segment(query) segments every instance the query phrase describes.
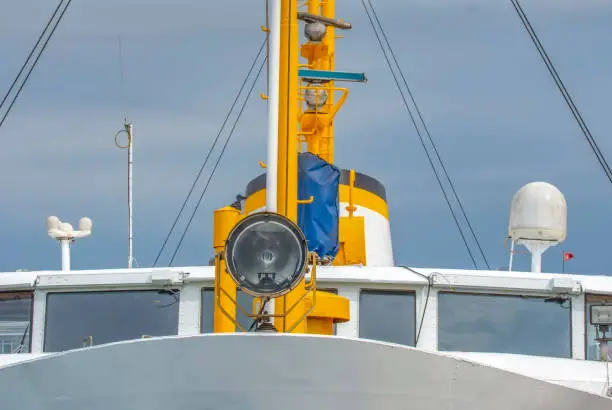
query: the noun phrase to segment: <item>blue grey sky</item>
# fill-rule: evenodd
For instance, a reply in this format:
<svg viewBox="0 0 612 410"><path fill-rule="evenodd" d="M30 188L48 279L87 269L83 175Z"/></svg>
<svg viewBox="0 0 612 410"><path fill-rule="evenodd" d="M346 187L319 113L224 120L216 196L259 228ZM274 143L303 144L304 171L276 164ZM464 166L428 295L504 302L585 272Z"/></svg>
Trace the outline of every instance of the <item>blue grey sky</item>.
<svg viewBox="0 0 612 410"><path fill-rule="evenodd" d="M73 246L73 269L124 267L126 263L126 153L115 148L112 135L122 126L124 105L135 128L134 208L135 255L139 265L150 267L263 37L259 27L264 23L264 1L141 0L90 2L75 0L1 131L0 190L3 194L0 218L4 230L0 270L60 268L59 247L46 235L46 217L51 214L76 225L82 215L94 219L94 234ZM379 0L375 3L406 75L493 269L507 265L508 253L504 244L511 198L522 185L535 180L549 181L561 189L568 201L568 239L562 246L575 254L566 272L609 273L612 190L508 1L476 0ZM387 186L396 262L417 267L471 268L471 264L402 103L359 1L338 1L338 15L355 25L337 45L337 69L366 72L369 82L351 86L350 98L336 120L337 165L374 175ZM612 93L612 59L607 51L612 37L612 2L602 0L523 0L523 5L604 153L612 160L612 142L609 137L609 97ZM212 210L231 202L251 178L261 173L258 162L265 159L266 104L255 95L247 108L174 265L205 265L211 255ZM41 0L5 0L0 15L0 91L4 94L55 5ZM561 249L553 248L544 255L543 270L561 271ZM118 34L122 40L124 60L124 101L121 97ZM516 269L528 269L528 255L517 255ZM177 243L178 234L170 240L170 252ZM265 91L262 80L255 92Z"/></svg>

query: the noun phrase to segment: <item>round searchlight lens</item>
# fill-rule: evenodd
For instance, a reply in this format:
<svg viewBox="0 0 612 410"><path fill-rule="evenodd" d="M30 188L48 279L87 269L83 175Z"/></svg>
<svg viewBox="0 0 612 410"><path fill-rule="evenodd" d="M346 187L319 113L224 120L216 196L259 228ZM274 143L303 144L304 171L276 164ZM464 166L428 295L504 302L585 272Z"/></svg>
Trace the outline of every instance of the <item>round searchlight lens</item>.
<svg viewBox="0 0 612 410"><path fill-rule="evenodd" d="M235 281L245 292L255 296L275 297L284 295L296 286L304 276L306 271L308 249L306 239L298 226L290 220L278 214L264 212L253 214L240 221L230 233L226 242L225 251L226 265L228 271Z"/></svg>

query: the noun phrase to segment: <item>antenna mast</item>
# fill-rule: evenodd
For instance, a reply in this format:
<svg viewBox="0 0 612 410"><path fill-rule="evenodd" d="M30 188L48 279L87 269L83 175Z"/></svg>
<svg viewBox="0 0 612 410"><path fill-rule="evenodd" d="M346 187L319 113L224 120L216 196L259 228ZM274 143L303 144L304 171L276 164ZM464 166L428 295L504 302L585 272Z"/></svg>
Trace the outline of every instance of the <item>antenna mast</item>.
<svg viewBox="0 0 612 410"><path fill-rule="evenodd" d="M512 201L510 211L509 236L512 242L510 265L509 269L511 270L515 243L523 245L528 249L532 256L531 271L535 273L540 273L542 269L542 255L549 247L557 245L566 239L567 221L567 207L565 197L555 186L545 182L532 182L522 187L515 195Z"/></svg>
<svg viewBox="0 0 612 410"><path fill-rule="evenodd" d="M133 262L133 216L132 193L132 179L133 157L133 123L128 123L126 119L124 122L124 128L115 134L115 145L121 149L127 149L128 153L128 268L131 269ZM118 139L119 135L124 132L127 134L127 145L121 145Z"/></svg>
<svg viewBox="0 0 612 410"><path fill-rule="evenodd" d="M62 271L67 272L71 271L70 256L70 244L77 239L91 235L92 229L92 222L90 218L84 217L79 220L79 230L74 230L71 224L62 222L55 216L51 216L47 218L48 235L59 242L61 246L62 266Z"/></svg>

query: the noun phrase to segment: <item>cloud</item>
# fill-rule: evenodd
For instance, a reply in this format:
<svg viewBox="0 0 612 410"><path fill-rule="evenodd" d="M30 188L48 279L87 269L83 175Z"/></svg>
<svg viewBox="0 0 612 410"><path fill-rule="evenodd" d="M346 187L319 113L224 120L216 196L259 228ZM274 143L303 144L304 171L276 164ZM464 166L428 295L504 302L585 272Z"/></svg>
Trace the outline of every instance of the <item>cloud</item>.
<svg viewBox="0 0 612 410"><path fill-rule="evenodd" d="M466 9L474 8L493 9L503 7L505 2L493 2L485 0L413 0L408 4L399 0L388 0L386 1L372 1L376 8L380 3L381 9L383 6L390 7L395 7L409 10L412 8L439 8L445 10L457 8ZM570 0L524 0L520 2L524 9L533 9L562 10L564 11L573 10L611 9L610 3L605 0L585 0L578 2ZM511 7L510 2L506 2L506 6Z"/></svg>
<svg viewBox="0 0 612 410"><path fill-rule="evenodd" d="M246 2L202 2L193 0L157 1L132 0L128 2L116 0L109 0L104 2L92 3L84 3L74 2L66 14L60 30L69 37L111 36L121 33L127 36L147 37L198 31L202 32L226 34L233 30L243 30L249 27L257 28L259 23L265 22L265 13L261 3ZM41 0L32 0L16 1L12 0L7 6L2 21L0 32L19 32L40 31L56 6Z"/></svg>
<svg viewBox="0 0 612 410"><path fill-rule="evenodd" d="M6 267L21 266L23 258L33 257L32 265L51 266L56 256L44 233L44 220L49 213L76 222L81 215L94 216L95 234L80 245L74 262L103 267L124 262L124 246L113 238L124 237L126 207L125 154L114 146L112 136L122 125L124 105L135 125L135 211L138 254L143 265L151 261L172 222L264 35L258 28L264 21L262 2L145 1L74 3L1 132L4 150L0 162L3 224L19 228L20 237L5 245L14 251L5 260ZM375 3L434 139L485 247L497 265L507 263L503 240L509 202L516 189L533 179L546 179L561 186L570 203L573 245L580 255L588 254L587 239L605 235L610 227L605 206L590 206L590 201L608 201L607 187L593 158L509 4L478 1L379 1ZM432 266L467 267L471 266L359 2L338 3L338 14L355 25L337 45L338 69L366 71L368 84L351 84L349 98L336 120L337 164L371 174L387 186L397 262ZM612 90L609 74L612 61L598 50L606 49L610 22L604 19L608 2L522 2L538 19L538 30L596 136L607 131L607 97ZM262 172L257 163L265 159L266 105L256 95L266 88L261 80L198 213L179 258L179 263L207 263L210 247L212 210L233 200L251 178ZM9 84L53 7L39 0L11 1L0 18L0 51L5 56L0 71L0 84ZM594 257L575 259L574 267L592 271L602 269L604 261ZM122 100L117 35L122 35L124 80ZM612 152L612 142L600 137L601 150ZM26 249L36 246L44 248L39 256L30 256ZM575 16L572 10L579 8L590 15ZM557 8L563 15L547 11Z"/></svg>

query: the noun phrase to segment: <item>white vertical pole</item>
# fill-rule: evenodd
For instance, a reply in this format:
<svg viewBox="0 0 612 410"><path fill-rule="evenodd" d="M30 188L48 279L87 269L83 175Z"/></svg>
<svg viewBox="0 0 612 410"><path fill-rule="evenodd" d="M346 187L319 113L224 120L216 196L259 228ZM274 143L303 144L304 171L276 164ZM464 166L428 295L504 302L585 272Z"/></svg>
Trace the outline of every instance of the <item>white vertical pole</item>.
<svg viewBox="0 0 612 410"><path fill-rule="evenodd" d="M266 177L266 210L269 212L277 212L277 172L278 150L279 94L280 40L281 18L281 0L270 0L269 13L270 11L268 40L269 52L268 61L269 65L268 116L267 168Z"/></svg>
<svg viewBox="0 0 612 410"><path fill-rule="evenodd" d="M543 251L538 247L532 252L531 271L534 273L541 273L541 269L542 255Z"/></svg>
<svg viewBox="0 0 612 410"><path fill-rule="evenodd" d="M509 269L510 273L512 271L513 259L514 254L515 250L515 243L514 238L511 242L510 256L509 265Z"/></svg>
<svg viewBox="0 0 612 410"><path fill-rule="evenodd" d="M133 218L132 211L133 213L132 192L132 178L133 156L133 150L132 152L133 143L132 139L133 135L133 125L129 123L125 125L128 135L128 268L131 269L133 260Z"/></svg>
<svg viewBox="0 0 612 410"><path fill-rule="evenodd" d="M62 271L70 271L71 267L70 266L70 239L62 239L60 240L62 259Z"/></svg>
<svg viewBox="0 0 612 410"><path fill-rule="evenodd" d="M133 222L132 224L133 216L132 193L132 179L133 157L133 124L127 122L127 119L124 124L124 128L115 134L115 144L119 149L128 149L128 268L131 269L133 260ZM119 135L124 132L127 134L128 141L126 145L121 145L118 139Z"/></svg>
<svg viewBox="0 0 612 410"><path fill-rule="evenodd" d="M541 273L542 267L542 256L545 251L550 247L550 244L542 241L530 240L521 240L521 242L531 253L531 272L536 273Z"/></svg>
<svg viewBox="0 0 612 410"><path fill-rule="evenodd" d="M266 188L266 210L269 212L277 212L278 156L278 135L279 113L279 93L280 71L281 5L281 0L269 0L268 37L268 47L269 51L268 60L268 75L269 79L268 102L268 134L267 157ZM274 316L275 306L274 298L266 306L266 312ZM274 324L273 316L269 321Z"/></svg>

